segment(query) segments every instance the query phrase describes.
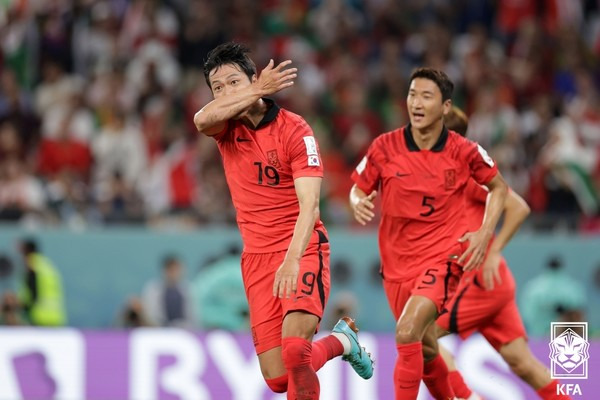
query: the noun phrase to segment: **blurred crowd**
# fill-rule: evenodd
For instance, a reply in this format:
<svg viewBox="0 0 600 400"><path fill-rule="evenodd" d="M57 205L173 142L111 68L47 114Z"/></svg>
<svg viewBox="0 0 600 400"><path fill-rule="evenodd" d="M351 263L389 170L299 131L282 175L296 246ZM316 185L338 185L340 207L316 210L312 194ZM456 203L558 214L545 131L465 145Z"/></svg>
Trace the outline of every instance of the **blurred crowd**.
<svg viewBox="0 0 600 400"><path fill-rule="evenodd" d="M28 225L63 224L74 227L118 223L196 227L208 223L233 223L235 216L229 198L218 152L212 140L197 135L192 119L195 112L213 98L202 74L202 63L210 49L228 39L247 43L260 71L272 57L276 60L292 59L300 73L295 88L281 93L276 101L307 119L318 137L326 169L323 191L322 214L327 222L351 224L346 198L351 185L349 175L374 137L408 122L405 107L407 78L414 67L424 65L444 69L456 84L453 101L470 115L469 136L491 152L511 187L528 200L535 214L530 223L533 228L600 231L600 1L596 0L362 0L13 0L0 3L0 221L16 221Z"/></svg>

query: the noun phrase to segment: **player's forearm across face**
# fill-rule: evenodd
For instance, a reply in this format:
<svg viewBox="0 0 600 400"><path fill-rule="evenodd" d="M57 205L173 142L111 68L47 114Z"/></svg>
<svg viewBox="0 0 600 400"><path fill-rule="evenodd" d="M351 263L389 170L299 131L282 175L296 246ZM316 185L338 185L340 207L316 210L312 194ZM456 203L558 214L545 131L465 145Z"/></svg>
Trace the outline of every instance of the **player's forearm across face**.
<svg viewBox="0 0 600 400"><path fill-rule="evenodd" d="M264 95L259 86L256 82L235 93L217 98L209 103L196 113L194 117L194 122L198 131L210 136L214 135L222 131L227 121L246 111Z"/></svg>
<svg viewBox="0 0 600 400"><path fill-rule="evenodd" d="M520 227L530 213L530 208L523 198L511 190L507 195L504 207L504 220L502 226L495 239L490 250L499 252L502 251Z"/></svg>

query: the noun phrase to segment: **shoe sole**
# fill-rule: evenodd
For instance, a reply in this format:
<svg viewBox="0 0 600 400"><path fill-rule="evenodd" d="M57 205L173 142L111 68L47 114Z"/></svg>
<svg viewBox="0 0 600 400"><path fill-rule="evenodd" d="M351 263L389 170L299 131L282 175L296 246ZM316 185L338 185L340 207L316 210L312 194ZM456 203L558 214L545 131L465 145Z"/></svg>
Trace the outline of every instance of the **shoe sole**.
<svg viewBox="0 0 600 400"><path fill-rule="evenodd" d="M350 329L356 333L360 332L355 323L355 320L349 317L345 316L340 319L343 320L347 324Z"/></svg>

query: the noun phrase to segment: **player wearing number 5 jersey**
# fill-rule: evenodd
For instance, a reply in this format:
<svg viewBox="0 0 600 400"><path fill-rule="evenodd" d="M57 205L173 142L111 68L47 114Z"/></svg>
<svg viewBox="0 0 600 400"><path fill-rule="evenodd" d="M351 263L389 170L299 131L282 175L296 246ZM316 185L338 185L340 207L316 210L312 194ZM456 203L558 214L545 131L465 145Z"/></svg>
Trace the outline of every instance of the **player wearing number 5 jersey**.
<svg viewBox="0 0 600 400"><path fill-rule="evenodd" d="M339 321L331 335L312 343L329 294L329 246L327 232L319 217L319 199L323 168L317 143L309 126L300 116L281 108L273 101L264 97L291 86L296 75L296 68L286 68L292 61L284 61L275 67L272 59L259 76L246 48L236 43L226 43L212 50L204 66L205 77L215 99L195 114L194 123L199 131L215 139L222 157L227 181L230 189L244 246L242 257L242 273L249 305L252 334L262 373L269 387L276 392L288 392L287 399L310 400L319 398L319 382L315 371L332 358L342 355L364 379L372 376L372 360L358 342L354 322L346 317Z"/></svg>
<svg viewBox="0 0 600 400"><path fill-rule="evenodd" d="M407 101L410 124L376 138L352 175L355 184L350 192L350 202L357 220L364 224L373 219L373 199L379 191L381 198L381 219L379 229L379 242L384 289L396 321L396 340L398 356L394 372L394 385L397 399L416 399L420 382L424 373L429 377L428 370L444 371L445 364L437 352L437 343L432 323L443 310L453 295L463 270L475 269L480 264L501 212L507 188L494 162L481 147L444 127L443 117L450 109L453 84L443 72L427 68L421 68L412 73ZM471 178L490 189L491 197L488 211L479 231L467 233L463 192L466 184ZM446 399L454 397L446 371L425 382L435 398ZM424 360L423 343L434 349ZM465 251L463 245L468 241L469 245Z"/></svg>

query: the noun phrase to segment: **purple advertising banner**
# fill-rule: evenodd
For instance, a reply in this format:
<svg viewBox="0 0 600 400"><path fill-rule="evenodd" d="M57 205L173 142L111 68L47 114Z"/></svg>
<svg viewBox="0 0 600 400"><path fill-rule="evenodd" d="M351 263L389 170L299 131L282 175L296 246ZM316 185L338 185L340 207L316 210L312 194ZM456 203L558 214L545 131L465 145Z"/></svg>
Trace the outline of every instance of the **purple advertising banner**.
<svg viewBox="0 0 600 400"><path fill-rule="evenodd" d="M217 331L198 334L176 329L141 329L130 331L82 331L71 329L48 330L27 328L2 328L0 332L0 400L37 399L84 400L284 400L285 394L272 394L263 381L250 336ZM319 373L322 400L384 400L393 399L392 373L396 357L393 335L377 335L361 332L361 341L372 353L376 361L374 377L367 381L357 377L349 366L339 359L330 361ZM534 392L511 373L498 354L478 335L464 342L452 337L443 339L444 345L455 354L457 364L471 388L488 400L514 400L538 398ZM600 341L592 341L589 346L588 379L561 379L563 393L569 393L573 399L597 399L600 392ZM544 365L550 367L550 348L547 340L531 340L530 345L533 352ZM431 399L423 386L418 399L423 400Z"/></svg>

